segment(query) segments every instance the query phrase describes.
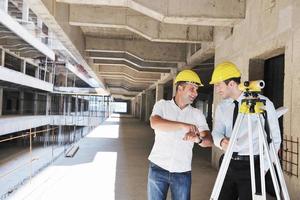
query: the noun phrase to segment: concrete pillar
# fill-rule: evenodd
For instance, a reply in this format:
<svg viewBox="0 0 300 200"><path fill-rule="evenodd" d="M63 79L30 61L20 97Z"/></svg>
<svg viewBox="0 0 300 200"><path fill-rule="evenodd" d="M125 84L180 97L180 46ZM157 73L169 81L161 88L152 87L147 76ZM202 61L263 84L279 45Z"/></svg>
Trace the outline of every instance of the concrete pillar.
<svg viewBox="0 0 300 200"><path fill-rule="evenodd" d="M146 95L144 91L141 96L140 111L140 119L141 121L145 121L145 116L146 108L145 110L146 106Z"/></svg>
<svg viewBox="0 0 300 200"><path fill-rule="evenodd" d="M0 61L1 61L0 65L3 66L4 66L5 62L5 53L4 49L1 49L1 60Z"/></svg>
<svg viewBox="0 0 300 200"><path fill-rule="evenodd" d="M37 66L37 68L35 70L35 78L39 79L39 66Z"/></svg>
<svg viewBox="0 0 300 200"><path fill-rule="evenodd" d="M66 97L67 103L67 112L66 110L68 116L69 114L70 116L72 105L72 96L70 95Z"/></svg>
<svg viewBox="0 0 300 200"><path fill-rule="evenodd" d="M26 62L27 61L23 60L21 62L21 72L25 74L26 74Z"/></svg>
<svg viewBox="0 0 300 200"><path fill-rule="evenodd" d="M68 70L66 70L65 77L65 87L68 87Z"/></svg>
<svg viewBox="0 0 300 200"><path fill-rule="evenodd" d="M25 2L27 1L23 1L22 12L22 20L27 22L29 18L29 8L27 3Z"/></svg>
<svg viewBox="0 0 300 200"><path fill-rule="evenodd" d="M3 101L3 88L0 87L0 117L2 115L2 111Z"/></svg>
<svg viewBox="0 0 300 200"><path fill-rule="evenodd" d="M80 110L80 115L83 115L84 109L84 99L82 95Z"/></svg>
<svg viewBox="0 0 300 200"><path fill-rule="evenodd" d="M131 113L130 114L134 117L135 103L134 99L133 99L129 102L131 102L131 111L130 109Z"/></svg>
<svg viewBox="0 0 300 200"><path fill-rule="evenodd" d="M58 143L61 144L59 145L64 144L64 138L62 134L62 127L63 126L59 125L58 130Z"/></svg>
<svg viewBox="0 0 300 200"><path fill-rule="evenodd" d="M63 95L60 97L62 97L63 107L63 114L65 117L67 110L67 97Z"/></svg>
<svg viewBox="0 0 300 200"><path fill-rule="evenodd" d="M38 113L38 94L36 93L34 93L34 115L37 115Z"/></svg>
<svg viewBox="0 0 300 200"><path fill-rule="evenodd" d="M151 112L151 104L152 100L151 99L153 98L151 94L151 90L146 90L145 93L145 122L148 122L149 120L149 119Z"/></svg>
<svg viewBox="0 0 300 200"><path fill-rule="evenodd" d="M19 112L22 116L24 113L24 91L20 91L19 96Z"/></svg>
<svg viewBox="0 0 300 200"><path fill-rule="evenodd" d="M49 115L51 112L51 97L49 93L47 93L46 98L46 115Z"/></svg>
<svg viewBox="0 0 300 200"><path fill-rule="evenodd" d="M0 9L6 13L7 13L8 9L8 0L1 0L0 3Z"/></svg>
<svg viewBox="0 0 300 200"><path fill-rule="evenodd" d="M158 84L160 83L156 84L156 89L155 102L160 101L158 100L163 99L164 89L164 85L162 84Z"/></svg>
<svg viewBox="0 0 300 200"><path fill-rule="evenodd" d="M79 115L78 114L78 107L79 109L78 102L79 104L78 99L78 95L76 95L75 104L75 116Z"/></svg>

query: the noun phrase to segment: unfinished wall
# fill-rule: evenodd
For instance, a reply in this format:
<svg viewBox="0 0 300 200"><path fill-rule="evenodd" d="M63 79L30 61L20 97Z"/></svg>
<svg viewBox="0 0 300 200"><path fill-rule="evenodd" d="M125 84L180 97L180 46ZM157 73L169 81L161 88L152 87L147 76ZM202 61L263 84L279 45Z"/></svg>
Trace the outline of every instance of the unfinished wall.
<svg viewBox="0 0 300 200"><path fill-rule="evenodd" d="M284 117L284 134L299 137L300 121L300 69L299 65L300 61L300 0L253 0L247 2L246 19L234 26L233 31L231 36L225 39L215 38L215 43L216 47L215 54L215 63L217 64L225 60L230 60L239 66L243 75L242 76L243 81L247 80L249 75L249 65L250 59L266 59L281 54L285 54L285 67L284 90L284 106L288 108L289 112ZM299 177L285 175L291 199L299 199L300 194L299 190L300 186L300 181ZM217 166L220 151L215 148L213 150L212 162L214 166ZM216 104L221 100L215 92L214 97L214 110ZM221 36L215 32L215 37Z"/></svg>

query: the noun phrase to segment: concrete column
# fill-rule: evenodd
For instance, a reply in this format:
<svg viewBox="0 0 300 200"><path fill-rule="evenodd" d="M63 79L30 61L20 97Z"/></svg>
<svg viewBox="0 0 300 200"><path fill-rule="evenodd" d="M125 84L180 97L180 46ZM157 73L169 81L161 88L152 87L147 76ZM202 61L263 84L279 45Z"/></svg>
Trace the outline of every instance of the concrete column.
<svg viewBox="0 0 300 200"><path fill-rule="evenodd" d="M49 115L51 112L51 97L49 93L47 93L46 98L46 115Z"/></svg>
<svg viewBox="0 0 300 200"><path fill-rule="evenodd" d="M1 0L0 3L0 9L6 13L7 13L8 9L8 0Z"/></svg>
<svg viewBox="0 0 300 200"><path fill-rule="evenodd" d="M144 91L141 96L140 112L140 119L141 121L145 121L146 107L146 95Z"/></svg>
<svg viewBox="0 0 300 200"><path fill-rule="evenodd" d="M65 117L67 110L67 97L63 95L60 97L62 97L63 105L63 114Z"/></svg>
<svg viewBox="0 0 300 200"><path fill-rule="evenodd" d="M79 115L78 114L78 106L79 108L78 103L78 95L76 95L75 104L75 116Z"/></svg>
<svg viewBox="0 0 300 200"><path fill-rule="evenodd" d="M66 97L67 103L67 111L66 111L68 116L69 114L70 116L71 111L72 101L72 96L71 95Z"/></svg>
<svg viewBox="0 0 300 200"><path fill-rule="evenodd" d="M0 117L2 115L2 111L3 101L3 88L0 87Z"/></svg>
<svg viewBox="0 0 300 200"><path fill-rule="evenodd" d="M22 116L24 113L24 91L20 91L19 96L19 112Z"/></svg>
<svg viewBox="0 0 300 200"><path fill-rule="evenodd" d="M1 60L0 61L1 61L0 65L3 66L4 66L5 62L5 53L4 49L1 49Z"/></svg>
<svg viewBox="0 0 300 200"><path fill-rule="evenodd" d="M160 101L158 100L163 99L164 87L164 85L162 84L158 84L160 83L156 84L156 89L155 102Z"/></svg>
<svg viewBox="0 0 300 200"><path fill-rule="evenodd" d="M146 90L145 93L145 120L143 121L148 122L149 120L150 115L151 113L151 109L150 111L151 107L151 97L152 99L151 94L151 90Z"/></svg>
<svg viewBox="0 0 300 200"><path fill-rule="evenodd" d="M34 93L34 115L37 115L38 113L38 94L36 93Z"/></svg>
<svg viewBox="0 0 300 200"><path fill-rule="evenodd" d="M65 77L65 87L68 87L68 70L66 70Z"/></svg>
<svg viewBox="0 0 300 200"><path fill-rule="evenodd" d="M131 113L130 114L134 117L135 103L134 99L133 99L129 102L131 102L131 111L130 109Z"/></svg>
<svg viewBox="0 0 300 200"><path fill-rule="evenodd" d="M82 97L81 102L80 111L80 115L83 115L84 109L84 99Z"/></svg>
<svg viewBox="0 0 300 200"><path fill-rule="evenodd" d="M25 74L26 74L26 62L27 61L23 60L21 62L21 72Z"/></svg>
<svg viewBox="0 0 300 200"><path fill-rule="evenodd" d="M25 21L30 21L28 20L29 18L29 8L27 3L25 3L27 2L23 0L22 13L22 20Z"/></svg>
<svg viewBox="0 0 300 200"><path fill-rule="evenodd" d="M63 126L59 125L58 130L58 143L60 144L64 144L64 137L62 135L62 127Z"/></svg>
<svg viewBox="0 0 300 200"><path fill-rule="evenodd" d="M37 68L35 70L35 78L39 79L39 66L37 66Z"/></svg>

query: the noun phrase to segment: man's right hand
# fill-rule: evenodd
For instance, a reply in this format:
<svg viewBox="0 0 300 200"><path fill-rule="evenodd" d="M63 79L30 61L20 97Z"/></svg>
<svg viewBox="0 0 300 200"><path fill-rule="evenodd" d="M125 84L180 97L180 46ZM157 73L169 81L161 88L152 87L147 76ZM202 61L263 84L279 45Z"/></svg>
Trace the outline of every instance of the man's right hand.
<svg viewBox="0 0 300 200"><path fill-rule="evenodd" d="M192 133L198 134L199 132L199 131L196 125L184 123L183 126L183 130L187 133L191 132Z"/></svg>
<svg viewBox="0 0 300 200"><path fill-rule="evenodd" d="M225 151L226 151L229 144L229 138L225 137L221 140L220 144L221 148Z"/></svg>

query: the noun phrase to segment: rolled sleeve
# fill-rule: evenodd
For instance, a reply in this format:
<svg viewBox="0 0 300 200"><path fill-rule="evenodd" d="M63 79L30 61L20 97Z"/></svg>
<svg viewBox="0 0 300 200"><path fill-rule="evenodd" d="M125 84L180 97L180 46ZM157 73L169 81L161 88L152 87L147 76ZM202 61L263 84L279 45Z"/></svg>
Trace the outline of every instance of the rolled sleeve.
<svg viewBox="0 0 300 200"><path fill-rule="evenodd" d="M158 115L162 117L163 117L163 106L164 100L159 100L161 101L156 102L153 108L152 113L150 117L153 116Z"/></svg>
<svg viewBox="0 0 300 200"><path fill-rule="evenodd" d="M214 124L214 127L212 133L214 143L218 148L222 149L220 144L221 140L226 136L224 136L225 130L226 130L225 125L222 119L222 113L220 109L220 107L219 105L216 109Z"/></svg>
<svg viewBox="0 0 300 200"><path fill-rule="evenodd" d="M197 127L199 131L200 132L205 131L209 131L209 128L206 120L204 115L203 115L202 111L199 110L199 114L197 115L198 117L197 123Z"/></svg>

